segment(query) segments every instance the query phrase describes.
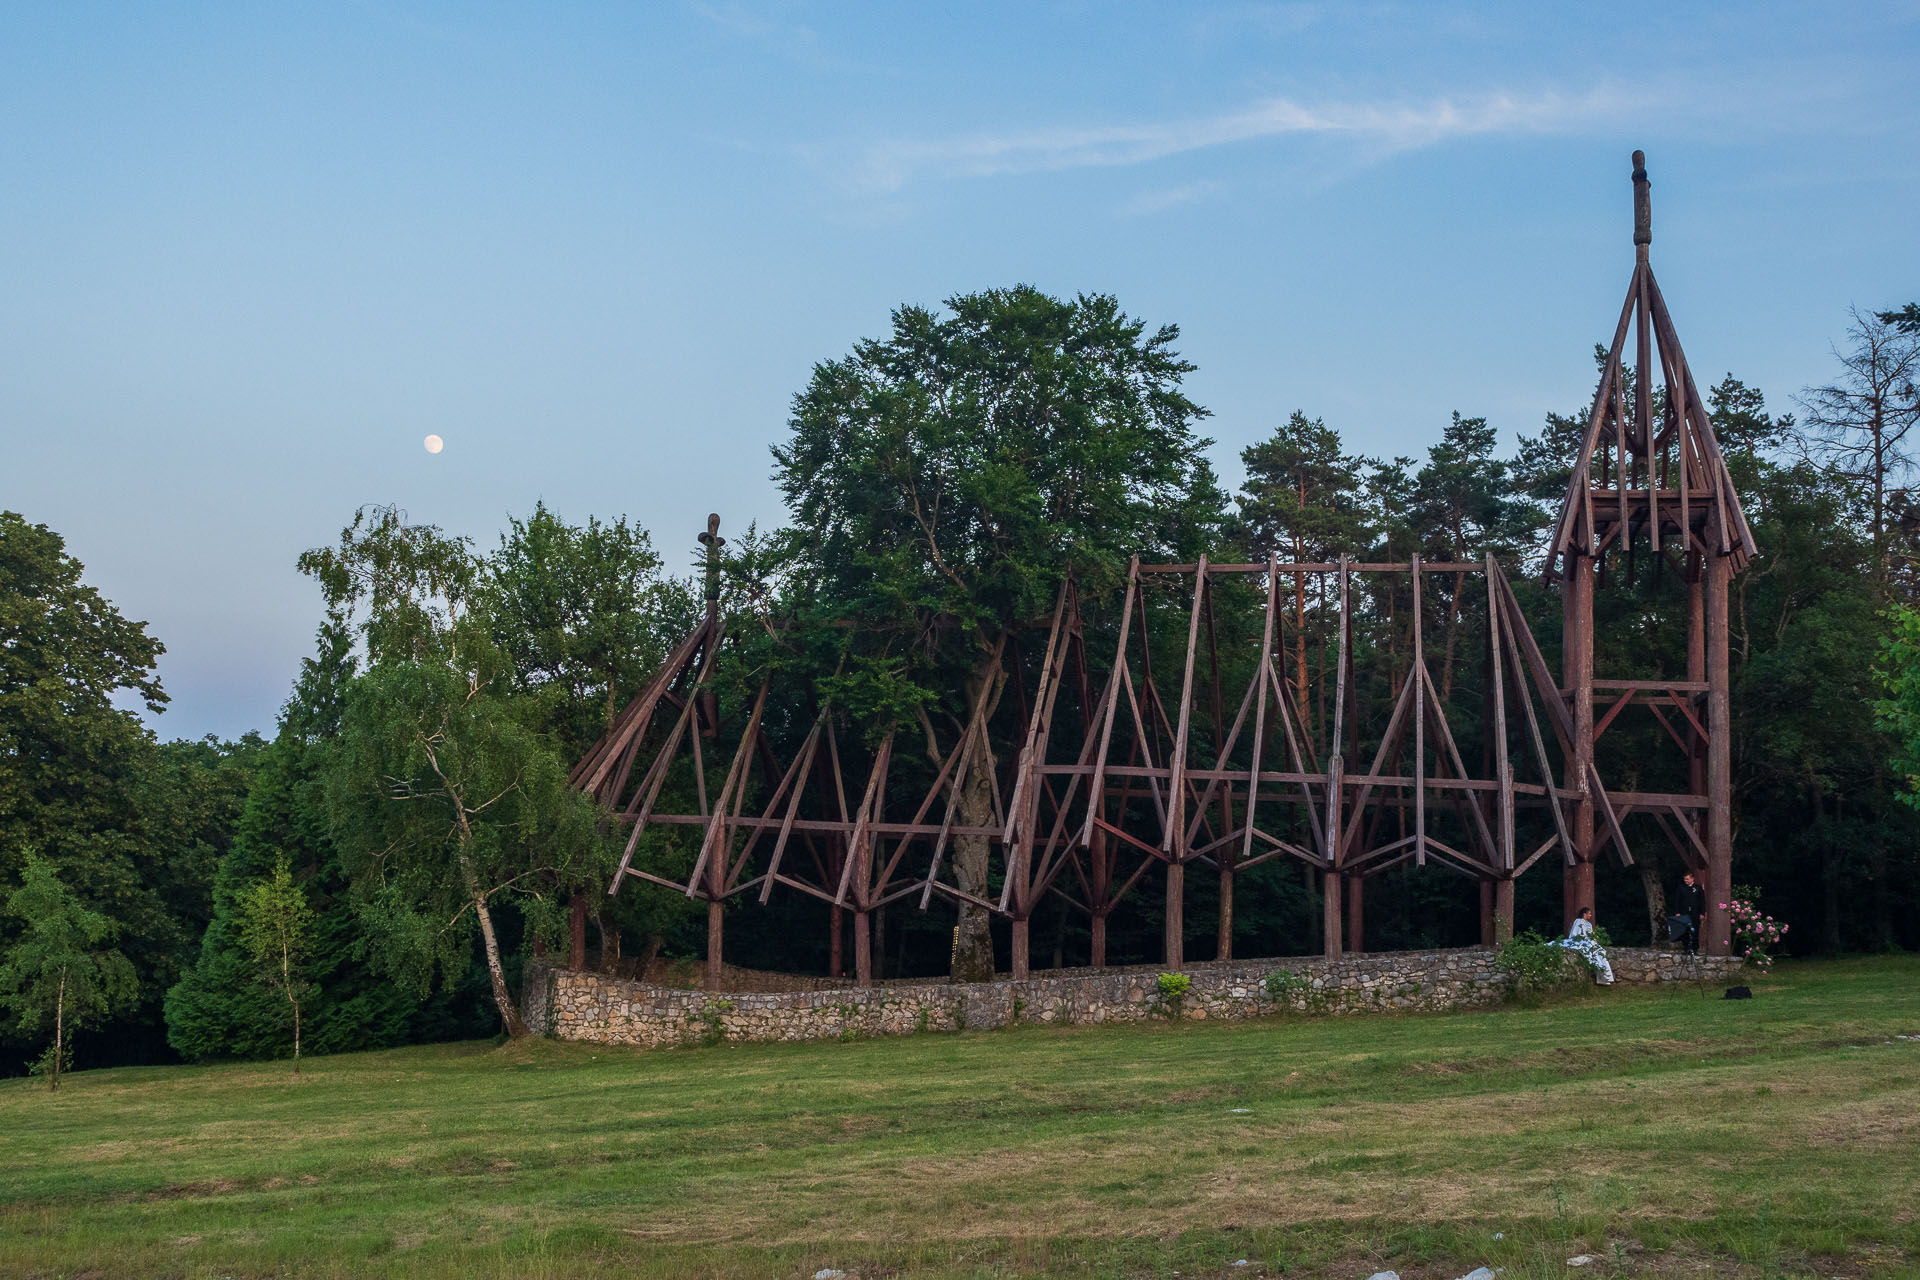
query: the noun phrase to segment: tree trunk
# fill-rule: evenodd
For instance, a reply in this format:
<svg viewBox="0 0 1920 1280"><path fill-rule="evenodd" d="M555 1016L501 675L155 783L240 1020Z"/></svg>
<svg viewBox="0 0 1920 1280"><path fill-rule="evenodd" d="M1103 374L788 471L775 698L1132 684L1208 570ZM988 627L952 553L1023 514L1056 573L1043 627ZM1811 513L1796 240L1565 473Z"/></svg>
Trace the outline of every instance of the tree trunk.
<svg viewBox="0 0 1920 1280"><path fill-rule="evenodd" d="M283 929L282 938L282 977L283 991L289 1001L292 1010L294 1022L293 1058L293 1074L297 1077L300 1073L300 1007L291 978L291 954L289 944Z"/></svg>
<svg viewBox="0 0 1920 1280"><path fill-rule="evenodd" d="M459 861L466 889L474 906L483 941L483 947L493 995L508 1039L521 1039L529 1034L514 1002L505 977L497 938L489 907L470 860L463 849Z"/></svg>
<svg viewBox="0 0 1920 1280"><path fill-rule="evenodd" d="M957 982L990 982L994 975L994 957L988 909L964 899L959 903L956 940L952 954L951 979ZM965 783L960 792L958 813L959 825L981 827L993 825L993 776L987 734L976 735ZM991 900L989 837L967 834L953 839L953 863L956 881L963 892L984 900ZM968 680L969 705L978 705L981 690L988 681L998 681L1000 670L997 657L984 661Z"/></svg>
<svg viewBox="0 0 1920 1280"><path fill-rule="evenodd" d="M1650 928L1651 945L1657 949L1667 950L1664 925L1668 914L1663 884L1655 858L1650 855L1637 860L1645 895Z"/></svg>
<svg viewBox="0 0 1920 1280"><path fill-rule="evenodd" d="M611 973L620 967L620 927L610 919L611 912L601 910L593 913L593 927L600 931L600 973Z"/></svg>
<svg viewBox="0 0 1920 1280"><path fill-rule="evenodd" d="M586 930L588 910L585 893L575 892L569 901L569 941L568 968L578 971L586 969Z"/></svg>
<svg viewBox="0 0 1920 1280"><path fill-rule="evenodd" d="M64 993L66 982L66 970L62 968L56 999L56 1032L52 1065L50 1075L50 1091L57 1091L64 1052Z"/></svg>

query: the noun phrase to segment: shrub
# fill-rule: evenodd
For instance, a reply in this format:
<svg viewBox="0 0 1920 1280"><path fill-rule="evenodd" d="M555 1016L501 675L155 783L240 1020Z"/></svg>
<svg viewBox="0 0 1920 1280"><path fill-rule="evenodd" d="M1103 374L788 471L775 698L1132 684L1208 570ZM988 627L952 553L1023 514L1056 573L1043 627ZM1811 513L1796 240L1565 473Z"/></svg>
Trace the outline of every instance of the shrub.
<svg viewBox="0 0 1920 1280"><path fill-rule="evenodd" d="M1282 1007L1291 1008L1296 997L1304 1001L1311 988L1310 983L1305 977L1290 970L1279 969L1268 974L1263 983L1267 997Z"/></svg>
<svg viewBox="0 0 1920 1280"><path fill-rule="evenodd" d="M1163 973L1155 979L1160 1011L1167 1018L1178 1017L1191 986L1191 979L1187 974Z"/></svg>
<svg viewBox="0 0 1920 1280"><path fill-rule="evenodd" d="M1741 955L1759 972L1768 972L1774 960L1773 949L1781 940L1789 926L1760 912L1754 904L1758 892L1749 886L1734 885L1730 902L1720 904L1720 909L1728 911L1734 953Z"/></svg>
<svg viewBox="0 0 1920 1280"><path fill-rule="evenodd" d="M1506 978L1510 993L1519 997L1535 996L1569 981L1576 975L1576 953L1557 945L1555 940L1545 938L1536 931L1527 930L1501 945L1496 956L1496 964Z"/></svg>

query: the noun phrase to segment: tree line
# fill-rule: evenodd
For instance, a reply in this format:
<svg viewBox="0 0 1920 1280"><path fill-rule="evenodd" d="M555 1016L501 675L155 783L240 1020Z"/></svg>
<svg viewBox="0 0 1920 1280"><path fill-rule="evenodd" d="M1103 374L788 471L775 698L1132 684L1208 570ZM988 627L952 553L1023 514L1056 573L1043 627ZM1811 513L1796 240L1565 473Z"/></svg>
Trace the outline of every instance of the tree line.
<svg viewBox="0 0 1920 1280"><path fill-rule="evenodd" d="M321 621L270 738L161 743L125 701L161 711L160 643L91 588L56 532L0 513L0 902L1 1069L334 1051L520 1030L513 1002L521 966L535 950L595 948L593 964L631 967L702 950L699 905L661 889L605 890L621 847L567 772L700 614L700 584L664 561L646 529L626 518L574 524L538 503L489 549L389 508L367 508L297 566L317 587ZM904 730L930 777L975 706L1022 700L1060 583L1071 576L1093 627L1112 617L1128 560L1501 559L1551 660L1558 645L1557 599L1528 578L1577 451L1585 410L1556 415L1506 449L1487 420L1454 413L1422 457L1367 457L1349 449L1336 427L1299 411L1242 453L1246 480L1231 495L1212 470L1174 326L1149 327L1100 294L1063 300L1021 287L897 310L889 332L815 368L772 455L789 520L730 540L720 574L729 658L705 696L733 708L764 675L796 721L824 697L859 735ZM1762 552L1733 586L1736 869L1803 952L1920 946L1920 816L1909 803L1920 773L1920 635L1910 500L1920 309L1854 314L1831 384L1802 392L1799 417L1772 413L1759 390L1729 375L1710 391L1712 420ZM1596 652L1683 673L1685 584L1651 555L1597 594ZM1477 904L1448 879L1394 870L1368 888L1368 947L1453 945L1477 939ZM992 972L998 926L981 910L895 910L878 951L883 974ZM1233 923L1248 954L1315 950L1311 874L1270 862L1254 871ZM1306 578L1287 584L1278 664L1320 734L1335 607ZM729 935L730 959L753 966L825 971L824 908L776 896ZM1462 583L1441 578L1421 599L1423 642L1445 698L1477 698L1479 623ZM1414 601L1383 584L1358 606L1358 706L1389 706ZM1641 874L1603 876L1598 905L1617 939L1647 938L1678 859L1652 843L1636 850ZM1602 742L1602 770L1628 789L1656 789L1654 726L1623 719ZM1155 958L1159 911L1147 886L1111 923L1113 960ZM1083 960L1086 924L1064 910L1035 917L1036 963ZM984 898L996 890L986 840L954 846L958 882ZM1520 880L1519 914L1557 918L1558 884L1538 875ZM635 857L683 873L690 850L651 831ZM993 801L981 767L960 797L962 825L981 825ZM683 770L666 785L690 793L704 781Z"/></svg>

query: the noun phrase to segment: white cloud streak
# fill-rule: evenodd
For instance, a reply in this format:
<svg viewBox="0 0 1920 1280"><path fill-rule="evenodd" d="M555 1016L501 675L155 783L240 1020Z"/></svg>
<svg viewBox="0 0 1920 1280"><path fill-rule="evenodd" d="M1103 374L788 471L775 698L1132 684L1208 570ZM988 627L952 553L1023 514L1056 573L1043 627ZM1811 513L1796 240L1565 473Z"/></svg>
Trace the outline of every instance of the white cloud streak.
<svg viewBox="0 0 1920 1280"><path fill-rule="evenodd" d="M1653 105L1642 90L1631 96L1614 88L1597 88L1583 94L1488 94L1466 99L1443 98L1423 103L1327 103L1312 105L1281 97L1268 98L1227 113L1170 122L1034 130L937 140L888 142L868 148L858 167L858 178L871 189L894 190L922 178L959 179L1143 164L1181 154L1254 141L1307 136L1343 136L1389 152L1429 146L1452 138L1505 133L1545 134L1570 131L1639 114Z"/></svg>
<svg viewBox="0 0 1920 1280"><path fill-rule="evenodd" d="M1223 189L1222 184L1214 181L1197 181L1166 189L1143 193L1126 202L1118 211L1121 216L1146 216L1207 199Z"/></svg>

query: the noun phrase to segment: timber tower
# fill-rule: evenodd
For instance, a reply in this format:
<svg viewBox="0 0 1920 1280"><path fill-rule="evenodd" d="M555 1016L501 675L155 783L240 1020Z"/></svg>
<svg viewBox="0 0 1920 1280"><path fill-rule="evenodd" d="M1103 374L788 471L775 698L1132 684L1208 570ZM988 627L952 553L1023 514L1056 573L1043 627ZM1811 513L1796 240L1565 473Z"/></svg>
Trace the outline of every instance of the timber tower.
<svg viewBox="0 0 1920 1280"><path fill-rule="evenodd" d="M1728 603L1730 583L1756 552L1755 542L1650 262L1651 226L1650 187L1642 151L1633 157L1635 265L1594 398L1570 482L1547 552L1544 574L1561 585L1563 608L1562 691L1574 728L1565 763L1565 786L1582 794L1574 808L1572 858L1564 864L1566 910L1593 901L1593 868L1600 841L1594 798L1594 744L1624 711L1637 704L1655 717L1685 761L1686 791L1612 794L1611 822L1635 812L1651 815L1705 886L1709 908L1700 939L1708 954L1727 955L1731 849L1731 749ZM1686 679L1595 679L1595 593L1609 578L1632 587L1637 559L1650 555L1655 572L1673 570L1687 583ZM1649 654L1610 654L1623 667L1646 667Z"/></svg>

